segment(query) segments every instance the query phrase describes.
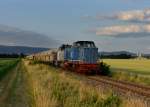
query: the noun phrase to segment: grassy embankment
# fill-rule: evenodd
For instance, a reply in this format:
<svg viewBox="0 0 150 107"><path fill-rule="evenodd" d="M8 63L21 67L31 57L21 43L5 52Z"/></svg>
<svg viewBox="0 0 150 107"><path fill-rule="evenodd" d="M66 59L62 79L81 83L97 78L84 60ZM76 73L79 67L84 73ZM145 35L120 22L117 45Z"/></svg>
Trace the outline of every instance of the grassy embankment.
<svg viewBox="0 0 150 107"><path fill-rule="evenodd" d="M10 59L0 58L0 81L8 72L9 71L14 67L16 66L19 61L19 59Z"/></svg>
<svg viewBox="0 0 150 107"><path fill-rule="evenodd" d="M150 60L144 59L138 60L140 59L104 59L103 62L108 63L106 64L110 65L110 69L112 72L112 77L120 80L124 80L128 81L135 82L146 85L150 85Z"/></svg>
<svg viewBox="0 0 150 107"><path fill-rule="evenodd" d="M69 75L63 72L60 72L60 69L58 69L44 65L40 64L33 65L28 63L29 62L25 62L25 66L28 72L30 81L33 90L32 89L33 102L32 106L35 107L119 107L121 103L121 101L118 96L112 94L112 91L109 91L105 93L100 89L96 89L91 86L89 86L84 83L77 77L73 75Z"/></svg>
<svg viewBox="0 0 150 107"><path fill-rule="evenodd" d="M110 88L110 90L101 88L95 88L85 83L85 79L79 77L74 75L71 75L65 72L61 72L62 70L47 66L48 65L39 64L29 63L29 61L24 61L26 70L28 74L28 77L31 88L32 87L30 91L32 99L32 107L120 107L118 106L127 107L148 107L146 103L137 98L134 99L129 97L128 99L119 97L113 94L113 92Z"/></svg>

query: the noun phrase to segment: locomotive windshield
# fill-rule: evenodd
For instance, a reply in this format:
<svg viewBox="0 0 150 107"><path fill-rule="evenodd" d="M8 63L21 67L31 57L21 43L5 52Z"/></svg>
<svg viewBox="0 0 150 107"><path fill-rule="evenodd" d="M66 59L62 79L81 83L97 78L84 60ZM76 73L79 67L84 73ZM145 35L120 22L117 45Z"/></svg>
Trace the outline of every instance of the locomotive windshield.
<svg viewBox="0 0 150 107"><path fill-rule="evenodd" d="M74 41L73 46L82 47L96 47L93 41L78 41L76 42L75 43Z"/></svg>
<svg viewBox="0 0 150 107"><path fill-rule="evenodd" d="M71 45L65 44L62 45L58 48L61 50L63 50L67 48L71 48Z"/></svg>

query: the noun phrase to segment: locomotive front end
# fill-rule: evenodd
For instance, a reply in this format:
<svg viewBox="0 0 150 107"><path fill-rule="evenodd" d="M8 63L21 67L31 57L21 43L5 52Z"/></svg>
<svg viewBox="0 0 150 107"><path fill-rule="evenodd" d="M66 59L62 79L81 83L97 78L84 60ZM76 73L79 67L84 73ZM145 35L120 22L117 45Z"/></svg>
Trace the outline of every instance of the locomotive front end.
<svg viewBox="0 0 150 107"><path fill-rule="evenodd" d="M92 74L97 73L99 69L98 68L97 59L98 61L98 49L95 45L93 41L76 41L78 42L74 42L72 46L69 50L70 50L70 56L69 56L67 64L66 64L68 67L69 68L76 72L81 73L88 74Z"/></svg>

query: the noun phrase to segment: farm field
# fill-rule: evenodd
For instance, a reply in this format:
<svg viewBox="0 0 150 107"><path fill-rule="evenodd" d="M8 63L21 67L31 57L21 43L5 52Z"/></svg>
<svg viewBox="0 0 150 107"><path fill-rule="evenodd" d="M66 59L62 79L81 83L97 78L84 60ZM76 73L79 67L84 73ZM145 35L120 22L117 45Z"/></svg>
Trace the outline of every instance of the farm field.
<svg viewBox="0 0 150 107"><path fill-rule="evenodd" d="M110 68L114 75L113 74L114 78L127 80L135 82L137 82L149 85L150 83L150 60L146 59L140 59L142 60L138 59L105 59L102 61L106 63L111 66L110 67Z"/></svg>
<svg viewBox="0 0 150 107"><path fill-rule="evenodd" d="M5 58L0 58L0 79L6 75L9 70L15 66L16 66L16 65L18 61L18 59L15 59L11 58L13 59Z"/></svg>
<svg viewBox="0 0 150 107"><path fill-rule="evenodd" d="M104 59L106 60L102 60L111 66L111 69L117 70L117 71L121 70L126 72L139 73L137 74L149 75L150 77L150 60L144 59L139 60L137 59Z"/></svg>

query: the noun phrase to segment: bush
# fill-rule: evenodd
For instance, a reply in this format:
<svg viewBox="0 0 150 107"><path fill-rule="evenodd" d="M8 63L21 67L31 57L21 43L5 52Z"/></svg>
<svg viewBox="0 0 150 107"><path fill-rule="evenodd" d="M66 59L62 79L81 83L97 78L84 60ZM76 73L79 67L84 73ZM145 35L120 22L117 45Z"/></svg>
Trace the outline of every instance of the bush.
<svg viewBox="0 0 150 107"><path fill-rule="evenodd" d="M104 101L103 106L104 107L120 107L122 102L120 98L119 100L119 97L113 94L110 96Z"/></svg>
<svg viewBox="0 0 150 107"><path fill-rule="evenodd" d="M101 74L107 76L105 75L110 76L111 75L110 66L107 64L103 62L100 62L99 66L101 73Z"/></svg>

